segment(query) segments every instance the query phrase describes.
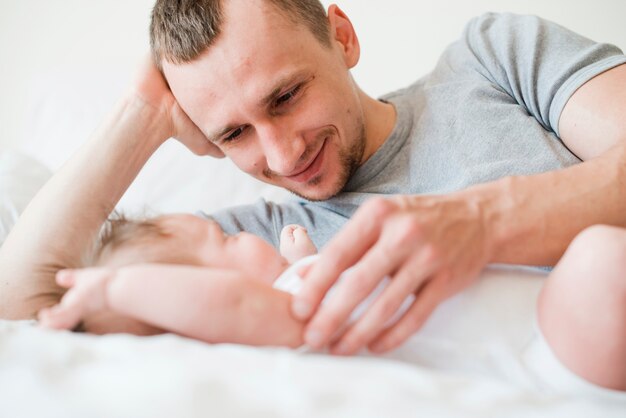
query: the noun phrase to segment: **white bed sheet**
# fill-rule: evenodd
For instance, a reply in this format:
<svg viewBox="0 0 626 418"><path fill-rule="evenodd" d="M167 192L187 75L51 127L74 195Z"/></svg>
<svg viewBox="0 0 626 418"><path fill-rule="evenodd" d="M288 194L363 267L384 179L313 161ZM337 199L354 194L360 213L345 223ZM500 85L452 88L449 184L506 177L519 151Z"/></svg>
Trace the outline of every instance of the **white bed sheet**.
<svg viewBox="0 0 626 418"><path fill-rule="evenodd" d="M542 395L520 376L518 360L509 354L526 342L527 330L533 320L534 305L544 274L525 270L487 270L480 285L451 300L431 318L417 338L388 358L337 358L272 348L262 349L230 345L209 345L172 335L144 338L122 335L100 337L59 332L44 331L24 323L0 322L0 417L237 417L241 416L280 417L390 417L413 416L440 417L626 417L626 404ZM179 144L171 140L152 157L143 173L117 206L128 213L215 210L226 206L249 202L260 196L281 201L287 193L251 180L236 170L229 161L194 157ZM55 171L86 138L118 95L115 89L125 83L106 82L107 91L93 90L93 84L70 72L60 77L52 76L41 83L48 88L34 105L30 140L20 144L20 150L34 157ZM467 356L452 356L436 344L442 334L467 348Z"/></svg>
<svg viewBox="0 0 626 418"><path fill-rule="evenodd" d="M516 377L516 359L509 357L510 348L523 343L523 329L527 329L544 274L526 270L492 268L484 273L480 283L450 300L428 321L420 336L422 342L444 335L458 340L460 345L475 347L463 358L447 359L427 344L417 354L401 350L385 358L361 357L342 358L278 348L257 348L224 344L210 345L173 335L138 337L126 335L95 336L42 330L27 322L0 322L0 403L2 417L218 417L394 417L415 416L438 417L624 417L626 402L604 402L543 394ZM419 344L419 338L407 347L413 351ZM500 298L490 297L495 292Z"/></svg>

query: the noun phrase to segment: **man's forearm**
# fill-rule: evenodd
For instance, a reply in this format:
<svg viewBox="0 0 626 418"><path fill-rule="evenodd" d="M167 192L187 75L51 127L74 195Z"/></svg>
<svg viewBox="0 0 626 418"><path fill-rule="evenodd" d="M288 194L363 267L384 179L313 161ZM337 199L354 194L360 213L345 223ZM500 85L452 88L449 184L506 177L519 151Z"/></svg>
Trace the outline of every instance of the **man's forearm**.
<svg viewBox="0 0 626 418"><path fill-rule="evenodd" d="M495 182L477 186L460 193L475 199L484 209L485 218L492 238L492 256L489 262L540 265L553 265L561 256L575 235L587 226L600 223L626 227L626 141L598 157L567 169L530 176L510 177Z"/></svg>
<svg viewBox="0 0 626 418"><path fill-rule="evenodd" d="M147 160L169 135L167 123L157 109L147 105L140 99L133 97L123 101L112 116L86 144L64 165L42 189L25 210L0 251L0 318L30 318L43 306L51 304L59 290L54 283L54 273L61 268L76 266L80 256L90 243L104 221Z"/></svg>

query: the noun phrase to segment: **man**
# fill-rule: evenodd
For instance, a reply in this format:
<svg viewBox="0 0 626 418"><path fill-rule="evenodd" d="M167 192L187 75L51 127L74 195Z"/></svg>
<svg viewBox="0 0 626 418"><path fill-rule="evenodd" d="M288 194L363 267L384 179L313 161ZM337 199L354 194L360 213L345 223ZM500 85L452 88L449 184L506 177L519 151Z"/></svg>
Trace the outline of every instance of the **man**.
<svg viewBox="0 0 626 418"><path fill-rule="evenodd" d="M168 84L151 62L111 120L46 186L24 214L0 253L3 278L1 317L28 317L57 298L58 290L51 279L59 268L77 266L77 258L148 158L168 137L175 136L197 154L230 157L239 168L263 181L289 189L303 199L283 205L263 203L211 215L228 233L244 227L276 243L279 227L290 222L305 225L319 247L354 214L350 222L321 250L321 259L308 273L303 290L293 303L296 317L310 319L305 339L316 348L334 341L333 352L351 354L367 344L374 352L393 349L413 334L441 301L467 286L488 262L552 265L579 231L595 223L626 226L626 169L626 59L616 47L594 43L557 26L533 17L486 15L469 23L460 41L447 48L434 72L404 90L375 101L358 88L348 71L358 63L360 50L356 34L347 16L335 5L324 11L316 0L157 1L151 28L153 56ZM334 335L355 308L386 275L391 283L364 316L341 336ZM318 309L319 302L342 271L355 267L327 304ZM410 293L417 295L414 303L396 324L384 327Z"/></svg>

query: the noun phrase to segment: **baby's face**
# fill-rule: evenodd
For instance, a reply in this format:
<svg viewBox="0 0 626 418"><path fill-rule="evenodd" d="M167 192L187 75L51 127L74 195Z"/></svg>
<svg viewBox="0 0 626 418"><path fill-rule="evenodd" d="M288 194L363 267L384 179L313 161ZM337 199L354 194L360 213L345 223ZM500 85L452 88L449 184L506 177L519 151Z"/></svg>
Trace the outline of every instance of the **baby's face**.
<svg viewBox="0 0 626 418"><path fill-rule="evenodd" d="M164 239L163 245L165 245L168 256L182 255L187 260L191 255L198 265L210 267L234 269L246 273L250 278L270 282L277 278L287 267L288 263L273 246L257 236L243 232L231 236L224 234L220 226L214 221L187 214L169 215L158 217L157 221L170 236Z"/></svg>
<svg viewBox="0 0 626 418"><path fill-rule="evenodd" d="M189 215L163 215L155 220L168 236L153 239L148 243L135 244L130 248L120 250L107 260L106 264L110 267L119 267L139 262L153 262L173 264L183 264L232 269L242 272L251 279L272 283L287 268L288 263L274 247L259 237L244 232L233 236L226 236L216 222ZM91 315L84 320L84 327L89 332L98 334L128 332L138 335L152 335L163 331L140 322L108 311Z"/></svg>

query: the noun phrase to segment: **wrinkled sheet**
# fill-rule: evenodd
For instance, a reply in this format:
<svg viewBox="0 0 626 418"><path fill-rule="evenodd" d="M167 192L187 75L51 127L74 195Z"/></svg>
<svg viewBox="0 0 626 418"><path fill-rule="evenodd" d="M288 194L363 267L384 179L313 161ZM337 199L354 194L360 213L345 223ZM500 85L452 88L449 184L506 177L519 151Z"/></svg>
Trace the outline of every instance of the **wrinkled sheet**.
<svg viewBox="0 0 626 418"><path fill-rule="evenodd" d="M519 330L527 329L544 274L522 270L492 269L483 274L483 280L462 294L451 299L438 309L419 335L401 350L384 358L365 356L345 358L281 348L258 348L224 344L210 345L169 334L155 337L138 337L127 335L96 336L40 329L28 322L0 321L0 416L5 417L218 417L392 417L413 416L436 417L625 417L626 403L610 403L545 394L515 378L516 361L506 348L523 343ZM436 347L443 342L442 335L458 342L468 355L449 359Z"/></svg>

